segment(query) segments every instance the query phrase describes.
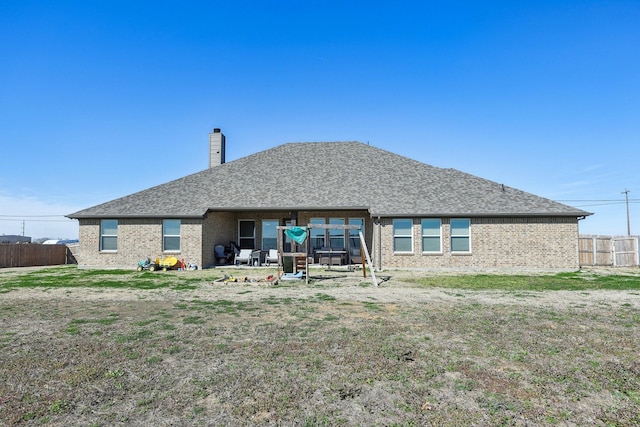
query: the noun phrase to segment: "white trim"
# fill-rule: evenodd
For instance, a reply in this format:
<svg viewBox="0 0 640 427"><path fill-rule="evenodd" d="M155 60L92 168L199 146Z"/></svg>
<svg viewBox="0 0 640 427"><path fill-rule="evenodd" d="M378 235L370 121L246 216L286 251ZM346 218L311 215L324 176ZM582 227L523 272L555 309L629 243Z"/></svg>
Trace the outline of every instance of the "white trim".
<svg viewBox="0 0 640 427"><path fill-rule="evenodd" d="M253 241L253 245L252 249L256 249L256 220L254 219L238 219L238 225L237 232L238 240L237 242L238 246L242 248L241 241L241 237L240 235L241 230L240 223L243 222L252 222L253 224L253 235L252 237ZM249 236L245 236L247 237L242 237L242 239L246 240L249 239Z"/></svg>
<svg viewBox="0 0 640 427"><path fill-rule="evenodd" d="M450 249L451 254L472 254L471 227L471 218L451 218L449 222L449 229ZM452 232L453 227L452 226L452 222L456 220L464 220L468 221L468 233L465 235L458 235L454 236ZM466 237L468 240L468 245L469 247L467 251L453 251L453 237Z"/></svg>
<svg viewBox="0 0 640 427"><path fill-rule="evenodd" d="M181 251L182 237L181 239L182 225L182 220L173 218L162 219L162 253L180 253ZM165 234L165 221L178 221L179 230L179 234L176 235L172 234ZM165 249L165 237L178 237L178 249Z"/></svg>
<svg viewBox="0 0 640 427"><path fill-rule="evenodd" d="M414 254L414 238L413 234L414 222L413 218L392 218L392 235L393 253L396 254L403 255L410 254ZM396 221L409 221L410 225L410 230L409 235L396 235L396 227L395 225ZM407 251L400 251L396 250L396 238L405 238L409 236L411 243L410 242L411 250Z"/></svg>
<svg viewBox="0 0 640 427"><path fill-rule="evenodd" d="M420 223L420 242L421 246L422 254L431 255L439 255L443 254L442 229L443 222L441 218L421 218ZM439 232L438 236L439 242L439 250L435 251L429 251L425 250L424 245L424 237L434 237L436 236L424 236L424 226L423 221L425 220L439 221Z"/></svg>
<svg viewBox="0 0 640 427"><path fill-rule="evenodd" d="M117 252L118 248L118 238L119 220L111 218L100 219L99 230L99 252L109 253L113 253ZM103 234L103 221L115 221L116 225L116 230L115 234ZM103 237L116 237L116 249L103 249Z"/></svg>

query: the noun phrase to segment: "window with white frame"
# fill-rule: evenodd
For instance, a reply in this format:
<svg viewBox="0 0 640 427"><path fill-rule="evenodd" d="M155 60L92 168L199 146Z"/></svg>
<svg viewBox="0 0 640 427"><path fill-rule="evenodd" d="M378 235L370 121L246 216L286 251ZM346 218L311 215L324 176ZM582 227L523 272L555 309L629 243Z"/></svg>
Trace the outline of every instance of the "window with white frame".
<svg viewBox="0 0 640 427"><path fill-rule="evenodd" d="M441 220L434 218L423 218L421 222L422 236L422 251L425 253L439 253L442 251L441 244Z"/></svg>
<svg viewBox="0 0 640 427"><path fill-rule="evenodd" d="M326 236L325 238L326 229L322 228L310 228L309 233L310 243L311 249L321 249L326 246ZM311 224L322 224L322 225L326 224L325 218L311 218L309 222Z"/></svg>
<svg viewBox="0 0 640 427"><path fill-rule="evenodd" d="M116 251L117 249L118 220L114 219L102 219L100 223L100 251Z"/></svg>
<svg viewBox="0 0 640 427"><path fill-rule="evenodd" d="M471 248L470 235L470 219L451 219L450 223L451 235L451 252L470 252Z"/></svg>
<svg viewBox="0 0 640 427"><path fill-rule="evenodd" d="M270 219L266 219L262 221L262 250L277 249L277 227L279 224L279 220Z"/></svg>
<svg viewBox="0 0 640 427"><path fill-rule="evenodd" d="M255 249L255 220L239 220L238 233L238 244L241 249Z"/></svg>
<svg viewBox="0 0 640 427"><path fill-rule="evenodd" d="M338 228L334 229L330 228L329 231L329 246L333 249L345 249L345 228ZM329 225L344 225L345 223L344 218L329 218Z"/></svg>
<svg viewBox="0 0 640 427"><path fill-rule="evenodd" d="M163 252L180 252L180 244L181 220L177 219L164 219L163 222Z"/></svg>
<svg viewBox="0 0 640 427"><path fill-rule="evenodd" d="M393 219L393 234L394 252L401 253L413 253L413 240L412 231L413 219Z"/></svg>

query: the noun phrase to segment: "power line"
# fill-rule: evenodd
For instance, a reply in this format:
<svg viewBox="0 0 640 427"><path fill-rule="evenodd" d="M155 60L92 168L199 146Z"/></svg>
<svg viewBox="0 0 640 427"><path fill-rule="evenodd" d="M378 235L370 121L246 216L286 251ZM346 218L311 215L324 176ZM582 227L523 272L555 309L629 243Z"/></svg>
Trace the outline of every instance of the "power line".
<svg viewBox="0 0 640 427"><path fill-rule="evenodd" d="M12 218L0 218L0 221L17 222L24 222L22 221L31 222L65 222L74 221L76 220L68 219L65 220L61 219L34 219Z"/></svg>
<svg viewBox="0 0 640 427"><path fill-rule="evenodd" d="M575 207L583 207L602 206L608 206L625 204L624 200L620 202L612 203L600 203L588 204L584 204L572 205Z"/></svg>
<svg viewBox="0 0 640 427"><path fill-rule="evenodd" d="M625 202L625 200L623 199L553 199L559 202ZM629 202L640 202L640 199L629 199Z"/></svg>
<svg viewBox="0 0 640 427"><path fill-rule="evenodd" d="M0 219L5 218L21 218L19 219L26 218L68 218L64 215L0 215Z"/></svg>
<svg viewBox="0 0 640 427"><path fill-rule="evenodd" d="M587 204L582 204L574 205L574 207L583 207L602 206L606 206L624 204L628 205L631 204L640 203L640 199L582 199L556 199L556 201L565 203L569 202L574 203L589 203Z"/></svg>

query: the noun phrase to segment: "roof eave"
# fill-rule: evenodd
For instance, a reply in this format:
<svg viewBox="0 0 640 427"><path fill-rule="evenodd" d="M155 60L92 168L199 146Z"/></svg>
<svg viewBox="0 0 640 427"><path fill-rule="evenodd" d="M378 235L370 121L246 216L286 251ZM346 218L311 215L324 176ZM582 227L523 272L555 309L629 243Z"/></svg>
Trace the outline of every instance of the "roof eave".
<svg viewBox="0 0 640 427"><path fill-rule="evenodd" d="M369 206L275 206L267 207L263 206L259 207L228 207L220 206L218 207L211 207L207 210L210 212L214 211L219 212L229 212L252 211L340 211L363 210L369 210Z"/></svg>
<svg viewBox="0 0 640 427"><path fill-rule="evenodd" d="M553 213L536 212L530 213L499 213L461 212L439 212L417 213L405 213L383 212L371 212L372 217L455 217L461 218L474 217L485 217L489 218L508 217L574 217L578 218L593 215L593 213L579 211L581 212L569 212L561 213L557 212Z"/></svg>
<svg viewBox="0 0 640 427"><path fill-rule="evenodd" d="M206 214L164 214L166 215L149 214L145 215L141 214L129 215L131 214L95 214L81 215L72 214L64 216L70 219L102 219L106 218L113 219L142 219L151 218L174 219L199 219L203 218Z"/></svg>

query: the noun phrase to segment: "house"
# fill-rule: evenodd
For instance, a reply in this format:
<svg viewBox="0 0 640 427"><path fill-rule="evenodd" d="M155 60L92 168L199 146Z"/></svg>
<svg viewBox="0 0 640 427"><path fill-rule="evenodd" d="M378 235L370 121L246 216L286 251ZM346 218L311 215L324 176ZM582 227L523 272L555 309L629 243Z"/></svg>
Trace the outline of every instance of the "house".
<svg viewBox="0 0 640 427"><path fill-rule="evenodd" d="M134 267L138 261L147 257L173 256L204 267L215 265L214 246L236 242L240 248L261 249L263 254L276 246L278 226L316 224L327 228L309 228L310 256L320 249L338 250L359 245L358 230L362 231L375 268L481 269L529 269L564 270L578 269L578 223L588 212L453 169L438 168L359 142L326 142L288 143L229 162L225 162L226 138L217 128L210 136L210 167L206 170L68 215L79 220L79 244L78 262L80 267ZM332 225L357 225L353 228L331 228Z"/></svg>
<svg viewBox="0 0 640 427"><path fill-rule="evenodd" d="M31 237L18 235L6 235L2 234L4 235L0 235L0 244L6 244L27 243L31 243Z"/></svg>

